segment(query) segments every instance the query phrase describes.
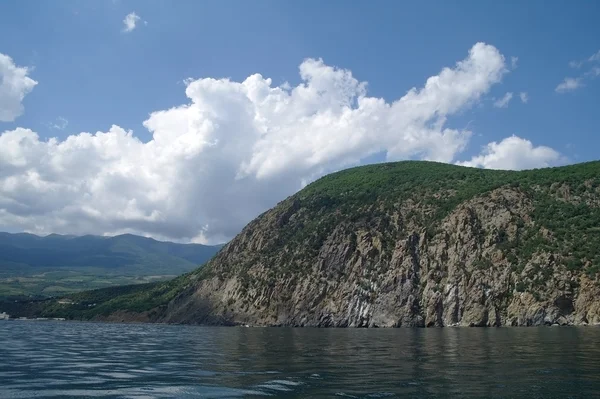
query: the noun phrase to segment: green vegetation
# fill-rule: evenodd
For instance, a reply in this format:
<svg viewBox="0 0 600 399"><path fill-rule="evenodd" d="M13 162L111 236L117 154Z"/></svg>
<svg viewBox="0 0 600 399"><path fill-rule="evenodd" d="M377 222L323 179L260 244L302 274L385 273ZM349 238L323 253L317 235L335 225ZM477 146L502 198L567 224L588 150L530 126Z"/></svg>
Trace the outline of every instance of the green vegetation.
<svg viewBox="0 0 600 399"><path fill-rule="evenodd" d="M118 287L114 287L85 292L69 296L69 299L73 300L74 304L70 305L59 304L55 302L50 306L46 307L41 314L56 317L63 317L69 319L76 318L91 319L97 316L107 316L117 311L122 310L139 313L152 310L166 304L176 296L184 286L185 279L181 277L162 284L156 283Z"/></svg>
<svg viewBox="0 0 600 399"><path fill-rule="evenodd" d="M0 298L11 299L17 299L55 297L63 296L84 290L90 290L107 287L137 284L169 280L177 275L162 275L138 276L122 275L100 268L82 268L74 270L67 268L63 270L52 268L51 271L41 271L35 274L0 277Z"/></svg>
<svg viewBox="0 0 600 399"><path fill-rule="evenodd" d="M175 244L127 234L114 237L86 236L79 237L71 236L52 235L41 237L30 234L18 234L0 233L0 299L39 298L67 295L78 291L120 285L136 284L167 280L196 268L211 258L222 246L207 246L196 244Z"/></svg>
<svg viewBox="0 0 600 399"><path fill-rule="evenodd" d="M400 201L410 198L431 206L436 211L429 217L433 220L442 218L455 208L458 204L475 196L503 186L509 186L523 190L533 195L537 193L539 197L551 201L561 208L565 203L557 200L551 195L557 193L556 183L569 185L571 191L580 195L594 197L598 202L598 191L594 191L600 186L600 162L592 162L562 167L531 170L518 172L477 169L432 162L405 161L405 162L380 164L349 169L326 176L308 186L294 197L302 201L304 205L318 211L335 207L352 215L352 211L377 202L386 202L390 206ZM588 216L589 207L581 202L578 215ZM542 217L546 222L551 219L547 212ZM590 227L594 223L590 220Z"/></svg>
<svg viewBox="0 0 600 399"><path fill-rule="evenodd" d="M286 224L271 245L265 245L258 259L271 258L279 252L285 261L278 261L283 273L301 265L302 259L287 259L285 254L296 253L298 248L303 248L306 258L313 257L334 230L350 223L355 227L357 223L389 233L382 237L384 249L390 249L401 235L407 233L393 224L391 219L395 213L401 215L400 223L414 223L427 226L426 233L429 238L437 234L438 223L461 203L501 187L509 187L523 192L535 205L532 215L534 226L526 228L520 219L519 239L514 242L507 242L506 232L499 232L498 247L507 251L507 256L525 263L536 251L558 247L559 253L569 259L568 267L574 270L584 269L594 275L600 267L600 161L560 167L523 171L501 171L477 169L432 162L407 161L366 166L349 169L323 177L280 204L274 211ZM310 216L292 220L286 213L291 209ZM553 239L543 237L539 231L542 226L553 234ZM248 265L237 265L231 272L240 273ZM484 270L488 262L482 259L479 266ZM407 202L414 204L413 209L406 209ZM355 234L351 229L343 234Z"/></svg>
<svg viewBox="0 0 600 399"><path fill-rule="evenodd" d="M134 312L139 313L150 311L156 312L183 290L188 279L188 274L162 283L150 283L111 287L75 293L59 299L21 300L0 302L0 309L12 315L23 317L51 317L58 318L88 320L103 316L107 316L118 311Z"/></svg>

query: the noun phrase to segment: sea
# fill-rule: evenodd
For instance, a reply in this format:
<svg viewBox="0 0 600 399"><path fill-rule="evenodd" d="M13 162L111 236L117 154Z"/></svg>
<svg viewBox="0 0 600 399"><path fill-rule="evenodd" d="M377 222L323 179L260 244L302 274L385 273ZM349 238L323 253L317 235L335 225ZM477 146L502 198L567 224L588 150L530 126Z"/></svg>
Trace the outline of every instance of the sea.
<svg viewBox="0 0 600 399"><path fill-rule="evenodd" d="M600 327L376 329L260 328L133 324L111 324L51 321L0 321L0 398L323 398L600 398Z"/></svg>

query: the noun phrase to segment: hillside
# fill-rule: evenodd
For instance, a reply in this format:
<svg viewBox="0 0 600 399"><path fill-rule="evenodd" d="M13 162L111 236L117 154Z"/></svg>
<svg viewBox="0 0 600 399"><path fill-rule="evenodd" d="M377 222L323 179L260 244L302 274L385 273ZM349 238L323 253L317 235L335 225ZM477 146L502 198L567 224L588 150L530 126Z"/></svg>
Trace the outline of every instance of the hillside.
<svg viewBox="0 0 600 399"><path fill-rule="evenodd" d="M90 236L67 236L54 234L43 237L24 233L18 234L0 233L0 297L25 295L46 296L81 290L135 282L143 282L175 276L194 269L209 260L222 246L208 246L196 244L176 244L128 234L112 237Z"/></svg>
<svg viewBox="0 0 600 399"><path fill-rule="evenodd" d="M428 162L409 161L352 168L320 179L252 221L203 268L163 284L157 284L116 296L86 292L74 307L62 307L54 303L41 304L36 312L80 318L188 323L358 327L447 326L453 325L480 326L600 323L600 162L518 172L485 170ZM105 298L84 311L85 294Z"/></svg>

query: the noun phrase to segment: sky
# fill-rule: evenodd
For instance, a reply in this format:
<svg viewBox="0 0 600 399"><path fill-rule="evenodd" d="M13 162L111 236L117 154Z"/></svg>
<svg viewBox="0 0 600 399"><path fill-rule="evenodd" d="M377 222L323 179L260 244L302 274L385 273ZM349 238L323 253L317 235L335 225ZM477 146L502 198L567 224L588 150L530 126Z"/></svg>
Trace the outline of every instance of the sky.
<svg viewBox="0 0 600 399"><path fill-rule="evenodd" d="M15 232L109 235L131 233L179 242L221 243L233 238L250 220L324 174L357 165L409 159L430 160L475 167L498 169L526 169L575 163L599 159L600 88L600 2L594 1L402 1L215 1L59 1L7 0L0 2L0 230Z"/></svg>

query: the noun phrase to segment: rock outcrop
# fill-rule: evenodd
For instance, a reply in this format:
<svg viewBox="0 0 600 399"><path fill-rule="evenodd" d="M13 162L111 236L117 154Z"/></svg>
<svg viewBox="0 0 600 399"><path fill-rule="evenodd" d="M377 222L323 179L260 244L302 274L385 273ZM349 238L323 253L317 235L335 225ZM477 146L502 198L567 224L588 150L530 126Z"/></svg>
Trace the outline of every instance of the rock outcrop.
<svg viewBox="0 0 600 399"><path fill-rule="evenodd" d="M408 162L398 164L358 168L329 176L314 183L253 221L204 268L186 277L185 289L158 313L155 321L176 323L243 324L267 326L367 327L512 326L586 324L600 324L600 285L596 275L600 260L600 162L560 168L522 172L485 171L430 163Z"/></svg>

